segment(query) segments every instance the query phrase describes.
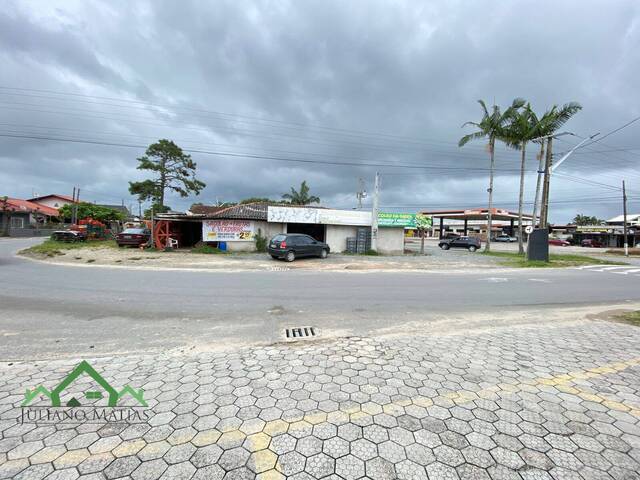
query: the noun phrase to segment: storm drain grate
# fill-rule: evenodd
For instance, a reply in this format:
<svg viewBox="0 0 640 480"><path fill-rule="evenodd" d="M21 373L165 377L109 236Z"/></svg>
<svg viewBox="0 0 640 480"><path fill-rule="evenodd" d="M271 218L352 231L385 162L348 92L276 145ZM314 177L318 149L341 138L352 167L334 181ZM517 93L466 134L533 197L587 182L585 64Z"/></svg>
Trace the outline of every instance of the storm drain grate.
<svg viewBox="0 0 640 480"><path fill-rule="evenodd" d="M287 339L291 339L306 338L315 337L316 333L314 327L298 327L294 328L289 328L285 329L285 334Z"/></svg>

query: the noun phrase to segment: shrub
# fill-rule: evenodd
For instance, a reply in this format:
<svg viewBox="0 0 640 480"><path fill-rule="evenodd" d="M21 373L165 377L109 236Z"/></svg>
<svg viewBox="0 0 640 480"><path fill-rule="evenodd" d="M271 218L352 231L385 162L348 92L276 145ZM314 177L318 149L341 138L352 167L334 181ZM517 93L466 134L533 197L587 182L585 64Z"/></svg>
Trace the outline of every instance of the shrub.
<svg viewBox="0 0 640 480"><path fill-rule="evenodd" d="M258 231L255 237L256 251L261 252L265 252L267 251L267 247L268 239L264 236L262 234L261 229L258 229Z"/></svg>

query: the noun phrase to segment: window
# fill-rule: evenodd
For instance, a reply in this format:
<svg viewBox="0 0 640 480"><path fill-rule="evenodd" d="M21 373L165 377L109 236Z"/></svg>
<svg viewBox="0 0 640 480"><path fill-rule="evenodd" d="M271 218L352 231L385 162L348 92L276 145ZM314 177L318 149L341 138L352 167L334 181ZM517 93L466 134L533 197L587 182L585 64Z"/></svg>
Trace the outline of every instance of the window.
<svg viewBox="0 0 640 480"><path fill-rule="evenodd" d="M24 228L24 218L20 217L12 217L11 220L11 228Z"/></svg>

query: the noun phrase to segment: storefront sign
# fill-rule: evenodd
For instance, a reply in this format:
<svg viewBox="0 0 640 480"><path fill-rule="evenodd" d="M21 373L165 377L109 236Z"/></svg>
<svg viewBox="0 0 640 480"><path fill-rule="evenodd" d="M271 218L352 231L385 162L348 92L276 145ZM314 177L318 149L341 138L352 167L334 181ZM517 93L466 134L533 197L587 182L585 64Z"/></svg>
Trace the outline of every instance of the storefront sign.
<svg viewBox="0 0 640 480"><path fill-rule="evenodd" d="M319 223L324 224L358 226L371 226L371 211L345 210L323 209L318 211L319 218L318 219Z"/></svg>
<svg viewBox="0 0 640 480"><path fill-rule="evenodd" d="M282 223L328 224L333 225L371 226L371 212L367 211L327 209L298 207L288 207L268 206L267 218L269 222Z"/></svg>
<svg viewBox="0 0 640 480"><path fill-rule="evenodd" d="M202 238L204 242L223 241L253 241L255 234L254 222L247 220L204 220L202 224Z"/></svg>
<svg viewBox="0 0 640 480"><path fill-rule="evenodd" d="M267 212L267 218L268 222L283 223L310 223L315 224L319 223L318 218L318 209L313 208L295 207L285 207L269 206Z"/></svg>
<svg viewBox="0 0 640 480"><path fill-rule="evenodd" d="M378 215L378 227L395 227L416 228L416 215L407 213L392 213L380 212Z"/></svg>
<svg viewBox="0 0 640 480"><path fill-rule="evenodd" d="M605 226L598 226L580 225L582 226L577 226L577 231L584 233L590 232L597 233L613 233L614 231L615 230L611 227Z"/></svg>

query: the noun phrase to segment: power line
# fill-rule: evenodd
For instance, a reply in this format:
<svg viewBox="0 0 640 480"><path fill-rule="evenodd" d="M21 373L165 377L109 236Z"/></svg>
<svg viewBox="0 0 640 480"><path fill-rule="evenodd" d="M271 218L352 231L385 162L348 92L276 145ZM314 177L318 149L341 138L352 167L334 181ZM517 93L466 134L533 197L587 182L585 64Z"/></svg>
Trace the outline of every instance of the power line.
<svg viewBox="0 0 640 480"><path fill-rule="evenodd" d="M436 170L455 171L487 171L490 169L476 167L476 168L441 166L432 166L405 164L371 163L341 162L304 159L298 159L230 152L220 152L196 149L182 149L186 152L208 155L225 156L244 158L261 159L286 162L316 164L322 164L338 166L375 167L381 167ZM146 149L147 146L142 145L100 141L96 140L63 138L35 135L25 135L4 133L0 133L0 137L31 139L75 143L122 147L127 148ZM507 171L519 172L519 169L511 169Z"/></svg>

